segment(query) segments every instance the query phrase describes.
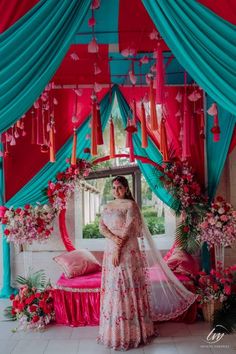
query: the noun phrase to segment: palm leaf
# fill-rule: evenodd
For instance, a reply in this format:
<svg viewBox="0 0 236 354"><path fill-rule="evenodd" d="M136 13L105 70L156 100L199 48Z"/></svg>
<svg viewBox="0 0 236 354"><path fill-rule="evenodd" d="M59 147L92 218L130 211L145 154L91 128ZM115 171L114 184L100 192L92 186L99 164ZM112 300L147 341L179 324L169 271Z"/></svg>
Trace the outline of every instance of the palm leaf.
<svg viewBox="0 0 236 354"><path fill-rule="evenodd" d="M11 311L12 311L12 306L9 306L5 308L4 311L4 316L10 320L14 321L17 320L16 315L13 315Z"/></svg>
<svg viewBox="0 0 236 354"><path fill-rule="evenodd" d="M32 273L32 271L31 269L27 278L26 278L19 275L17 276L16 281L16 282L21 285L26 285L30 288L34 287L38 289L44 289L47 283L47 279L44 270L40 270L36 272Z"/></svg>

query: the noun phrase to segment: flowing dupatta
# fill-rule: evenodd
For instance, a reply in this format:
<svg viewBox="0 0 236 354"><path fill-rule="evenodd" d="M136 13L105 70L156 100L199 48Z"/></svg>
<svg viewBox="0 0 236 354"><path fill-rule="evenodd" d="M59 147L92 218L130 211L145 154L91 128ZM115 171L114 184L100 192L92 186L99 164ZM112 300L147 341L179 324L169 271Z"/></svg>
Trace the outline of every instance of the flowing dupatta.
<svg viewBox="0 0 236 354"><path fill-rule="evenodd" d="M178 279L171 270L163 259L161 253L157 247L140 211L141 228L140 226L140 248L144 259L146 272L145 270L147 285L148 283L149 298L151 310L151 314L153 321L166 321L177 317L185 312L196 300L197 296L185 288L185 287Z"/></svg>

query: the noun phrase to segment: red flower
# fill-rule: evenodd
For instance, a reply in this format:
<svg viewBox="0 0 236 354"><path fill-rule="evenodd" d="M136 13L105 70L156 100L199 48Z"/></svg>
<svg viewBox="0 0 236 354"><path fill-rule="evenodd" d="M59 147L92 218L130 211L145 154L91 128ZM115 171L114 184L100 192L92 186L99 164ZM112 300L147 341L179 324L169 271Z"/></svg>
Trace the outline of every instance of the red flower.
<svg viewBox="0 0 236 354"><path fill-rule="evenodd" d="M59 179L59 181L62 180L64 177L64 173L58 173L56 177L58 181Z"/></svg>
<svg viewBox="0 0 236 354"><path fill-rule="evenodd" d="M21 208L18 208L15 210L16 214L20 214L21 212Z"/></svg>
<svg viewBox="0 0 236 354"><path fill-rule="evenodd" d="M35 298L40 298L41 294L42 293L37 292L36 294L35 292Z"/></svg>
<svg viewBox="0 0 236 354"><path fill-rule="evenodd" d="M60 185L62 184L57 183L55 186L56 191L57 190L60 190L62 186Z"/></svg>
<svg viewBox="0 0 236 354"><path fill-rule="evenodd" d="M188 233L190 229L189 226L187 226L187 225L183 227L183 232Z"/></svg>
<svg viewBox="0 0 236 354"><path fill-rule="evenodd" d="M35 299L35 295L34 294L32 295L25 300L26 305L27 304L31 304L34 300Z"/></svg>
<svg viewBox="0 0 236 354"><path fill-rule="evenodd" d="M84 153L90 153L90 148L85 148L84 151Z"/></svg>
<svg viewBox="0 0 236 354"><path fill-rule="evenodd" d="M65 194L64 193L60 191L58 194L59 198L64 199L65 198Z"/></svg>
<svg viewBox="0 0 236 354"><path fill-rule="evenodd" d="M47 196L51 197L53 195L53 191L50 189L48 189L47 192Z"/></svg>
<svg viewBox="0 0 236 354"><path fill-rule="evenodd" d="M23 303L19 303L18 305L18 309L21 311L25 310L24 309L24 304Z"/></svg>
<svg viewBox="0 0 236 354"><path fill-rule="evenodd" d="M7 224L8 220L8 218L4 217L1 219L1 223L3 224Z"/></svg>
<svg viewBox="0 0 236 354"><path fill-rule="evenodd" d="M16 295L12 294L11 293L10 298L11 301L14 300L15 296Z"/></svg>
<svg viewBox="0 0 236 354"><path fill-rule="evenodd" d="M30 209L30 204L27 204L23 207L27 210Z"/></svg>
<svg viewBox="0 0 236 354"><path fill-rule="evenodd" d="M219 196L217 196L216 200L219 202L223 202L224 201L223 197Z"/></svg>
<svg viewBox="0 0 236 354"><path fill-rule="evenodd" d="M43 227L38 227L37 230L38 233L42 233L44 231Z"/></svg>
<svg viewBox="0 0 236 354"><path fill-rule="evenodd" d="M16 312L14 308L11 309L11 314L14 315L16 315Z"/></svg>
<svg viewBox="0 0 236 354"><path fill-rule="evenodd" d="M189 187L185 185L183 187L184 192L187 193L189 192Z"/></svg>
<svg viewBox="0 0 236 354"><path fill-rule="evenodd" d="M31 305L29 308L30 312L32 313L36 311L37 310L37 306L35 305Z"/></svg>
<svg viewBox="0 0 236 354"><path fill-rule="evenodd" d="M39 303L39 307L43 309L44 308L46 304L44 300L40 300Z"/></svg>
<svg viewBox="0 0 236 354"><path fill-rule="evenodd" d="M34 323L39 321L40 317L38 315L34 315L36 316L33 316L32 320Z"/></svg>
<svg viewBox="0 0 236 354"><path fill-rule="evenodd" d="M7 229L6 230L5 228L4 233L7 237L10 233L11 232Z"/></svg>
<svg viewBox="0 0 236 354"><path fill-rule="evenodd" d="M50 236L51 232L48 230L45 231L46 236Z"/></svg>

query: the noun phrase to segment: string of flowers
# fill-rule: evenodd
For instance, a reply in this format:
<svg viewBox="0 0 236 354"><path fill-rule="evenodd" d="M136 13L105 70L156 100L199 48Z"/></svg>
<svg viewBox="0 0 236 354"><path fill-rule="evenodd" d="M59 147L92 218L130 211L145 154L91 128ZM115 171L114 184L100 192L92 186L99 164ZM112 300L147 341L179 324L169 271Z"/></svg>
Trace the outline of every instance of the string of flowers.
<svg viewBox="0 0 236 354"><path fill-rule="evenodd" d="M48 204L42 205L38 203L35 206L28 204L21 208L14 209L13 207L8 208L4 207L1 207L0 212L0 221L4 226L4 234L7 238L7 241L17 244L32 244L33 241L43 242L47 241L50 237L53 230L53 223L55 218L62 209L66 207L66 202L74 190L76 185L80 186L80 181L84 179L92 171L93 167L92 163L82 159L77 159L76 165L71 165L64 171L57 174L55 181L49 181L48 186L45 192L48 198ZM69 164L71 159L66 159Z"/></svg>
<svg viewBox="0 0 236 354"><path fill-rule="evenodd" d="M178 203L177 215L181 215L181 221L176 231L176 240L180 247L190 253L194 253L199 246L199 241L197 237L198 233L198 225L202 220L207 210L208 206L207 202L208 198L203 193L202 189L195 176L191 167L187 161L182 161L174 157L169 163L164 164L163 174L160 178L165 187Z"/></svg>
<svg viewBox="0 0 236 354"><path fill-rule="evenodd" d="M206 214L203 221L199 226L199 233L198 237L199 241L206 241L210 247L218 245L230 246L236 239L236 212L231 204L227 202L219 195L211 204L209 211Z"/></svg>

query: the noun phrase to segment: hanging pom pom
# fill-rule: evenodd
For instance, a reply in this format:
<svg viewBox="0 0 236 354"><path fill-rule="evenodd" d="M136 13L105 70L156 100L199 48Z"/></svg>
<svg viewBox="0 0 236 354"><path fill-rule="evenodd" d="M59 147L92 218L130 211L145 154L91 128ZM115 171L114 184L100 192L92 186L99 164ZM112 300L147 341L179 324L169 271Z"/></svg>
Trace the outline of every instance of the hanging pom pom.
<svg viewBox="0 0 236 354"><path fill-rule="evenodd" d="M164 102L164 69L163 54L162 49L160 43L158 43L157 56L156 70L157 74L156 79L156 103L159 104L163 104Z"/></svg>
<svg viewBox="0 0 236 354"><path fill-rule="evenodd" d="M213 140L214 142L218 142L220 139L220 134L221 132L219 124L218 113L217 104L215 103L213 103L209 109L207 111L208 114L214 116L214 124L212 128L211 127L211 131L213 134Z"/></svg>
<svg viewBox="0 0 236 354"><path fill-rule="evenodd" d="M115 138L114 125L112 117L111 116L110 123L110 158L114 158L115 156Z"/></svg>
<svg viewBox="0 0 236 354"><path fill-rule="evenodd" d="M10 146L12 146L16 145L16 141L14 137L15 136L12 136L10 144Z"/></svg>
<svg viewBox="0 0 236 354"><path fill-rule="evenodd" d="M96 96L94 97L93 95L92 102L92 109L91 126L91 152L92 156L98 155L96 154L98 153L97 146L97 125L98 127L97 118L97 110L96 106L97 106L96 100Z"/></svg>
<svg viewBox="0 0 236 354"><path fill-rule="evenodd" d="M149 35L149 37L151 40L155 40L159 39L159 33L154 29Z"/></svg>
<svg viewBox="0 0 236 354"><path fill-rule="evenodd" d="M136 52L135 48L129 48L131 47L127 48L121 51L121 53L124 57L133 56L137 53Z"/></svg>
<svg viewBox="0 0 236 354"><path fill-rule="evenodd" d="M165 123L165 119L163 118L161 119L160 130L160 150L162 154L163 158L163 162L168 162L169 160L168 147L167 136Z"/></svg>
<svg viewBox="0 0 236 354"><path fill-rule="evenodd" d="M203 139L205 139L205 121L204 117L204 113L203 109L200 113L200 137Z"/></svg>
<svg viewBox="0 0 236 354"><path fill-rule="evenodd" d="M153 79L151 79L150 84L149 90L150 108L151 127L151 130L158 130L158 125L156 109L155 100L153 84Z"/></svg>
<svg viewBox="0 0 236 354"><path fill-rule="evenodd" d="M19 134L17 128L15 128L15 131L14 136L17 140L18 139L20 135Z"/></svg>
<svg viewBox="0 0 236 354"><path fill-rule="evenodd" d="M142 101L141 106L141 133L142 139L141 137L142 141L142 148L147 148L148 146L148 138L147 133L146 120L146 116L144 104Z"/></svg>
<svg viewBox="0 0 236 354"><path fill-rule="evenodd" d="M76 128L74 128L73 131L73 140L72 149L71 164L72 166L76 166L76 157L77 143L77 139Z"/></svg>
<svg viewBox="0 0 236 354"><path fill-rule="evenodd" d="M97 143L98 145L102 145L104 144L102 130L101 118L100 113L100 108L98 104L97 106Z"/></svg>
<svg viewBox="0 0 236 354"><path fill-rule="evenodd" d="M51 118L51 123L49 135L49 139L50 143L49 141L50 151L50 162L54 163L56 161L55 156L55 123L53 118Z"/></svg>
<svg viewBox="0 0 236 354"><path fill-rule="evenodd" d="M88 21L89 28L90 27L94 27L96 23L96 21L93 15Z"/></svg>
<svg viewBox="0 0 236 354"><path fill-rule="evenodd" d="M58 105L58 101L54 96L53 101L54 106L55 105Z"/></svg>
<svg viewBox="0 0 236 354"><path fill-rule="evenodd" d="M97 53L99 51L99 47L95 37L94 36L88 45L88 52L91 53Z"/></svg>

